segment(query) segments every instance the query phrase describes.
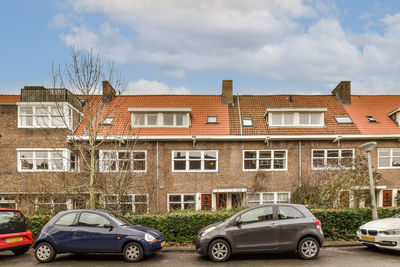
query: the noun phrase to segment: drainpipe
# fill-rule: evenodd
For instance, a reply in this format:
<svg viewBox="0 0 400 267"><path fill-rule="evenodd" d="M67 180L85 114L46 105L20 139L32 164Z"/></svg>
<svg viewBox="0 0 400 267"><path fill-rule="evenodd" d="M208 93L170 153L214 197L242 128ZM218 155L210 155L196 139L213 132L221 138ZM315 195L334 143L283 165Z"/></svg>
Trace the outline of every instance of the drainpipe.
<svg viewBox="0 0 400 267"><path fill-rule="evenodd" d="M302 144L301 139L298 144L299 163L298 172L299 184L301 187L302 183Z"/></svg>
<svg viewBox="0 0 400 267"><path fill-rule="evenodd" d="M156 147L156 213L159 214L159 191L158 193L159 187L159 143L157 140Z"/></svg>
<svg viewBox="0 0 400 267"><path fill-rule="evenodd" d="M238 110L239 119L240 123L240 135L243 135L243 131L242 122L241 114L240 105L239 94L237 94Z"/></svg>

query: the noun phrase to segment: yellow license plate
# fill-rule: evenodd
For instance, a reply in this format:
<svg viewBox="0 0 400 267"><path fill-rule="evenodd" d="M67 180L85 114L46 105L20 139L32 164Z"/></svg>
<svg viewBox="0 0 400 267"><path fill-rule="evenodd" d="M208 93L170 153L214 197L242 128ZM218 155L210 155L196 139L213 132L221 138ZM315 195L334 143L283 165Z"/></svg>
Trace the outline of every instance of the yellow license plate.
<svg viewBox="0 0 400 267"><path fill-rule="evenodd" d="M364 236L361 238L365 241L374 242L375 240L375 238L373 237L368 236Z"/></svg>
<svg viewBox="0 0 400 267"><path fill-rule="evenodd" d="M24 239L21 237L16 237L14 238L10 238L6 239L6 243L9 243L21 241Z"/></svg>
<svg viewBox="0 0 400 267"><path fill-rule="evenodd" d="M165 246L166 242L167 241L163 241L161 244L161 246Z"/></svg>

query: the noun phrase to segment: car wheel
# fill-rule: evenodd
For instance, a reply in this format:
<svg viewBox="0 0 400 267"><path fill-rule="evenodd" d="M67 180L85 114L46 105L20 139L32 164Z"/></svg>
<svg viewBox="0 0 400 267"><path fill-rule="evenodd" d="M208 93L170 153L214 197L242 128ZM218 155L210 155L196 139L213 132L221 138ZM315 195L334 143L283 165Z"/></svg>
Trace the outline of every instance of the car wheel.
<svg viewBox="0 0 400 267"><path fill-rule="evenodd" d="M141 245L135 242L131 242L131 243L126 244L123 251L123 256L126 262L136 262L140 261L143 257L144 253L143 254L143 249Z"/></svg>
<svg viewBox="0 0 400 267"><path fill-rule="evenodd" d="M209 247L208 254L208 255L212 261L217 262L221 262L225 261L229 259L231 253L230 246L226 241L221 239L216 239L218 240L213 241Z"/></svg>
<svg viewBox="0 0 400 267"><path fill-rule="evenodd" d="M17 250L12 250L12 252L16 255L20 255L24 254L28 251L30 247L24 247L26 248L15 249Z"/></svg>
<svg viewBox="0 0 400 267"><path fill-rule="evenodd" d="M308 260L312 259L318 256L320 248L317 240L311 237L307 237L303 239L299 242L299 244L297 250L298 253L301 258Z"/></svg>
<svg viewBox="0 0 400 267"><path fill-rule="evenodd" d="M35 257L39 262L44 263L52 261L56 255L56 253L52 245L46 242L43 242L38 245L35 250Z"/></svg>

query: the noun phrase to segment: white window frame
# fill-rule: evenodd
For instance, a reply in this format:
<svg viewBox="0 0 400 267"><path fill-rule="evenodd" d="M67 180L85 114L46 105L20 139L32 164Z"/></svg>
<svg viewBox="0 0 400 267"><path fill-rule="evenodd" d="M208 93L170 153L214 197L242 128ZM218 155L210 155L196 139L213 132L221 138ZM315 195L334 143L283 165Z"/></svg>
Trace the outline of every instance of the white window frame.
<svg viewBox="0 0 400 267"><path fill-rule="evenodd" d="M173 150L171 153L171 168L172 172L218 172L218 150ZM201 152L201 156L200 160L201 162L201 169L199 170L190 170L189 167L189 163L190 161L189 156L189 152ZM215 158L216 164L215 169L213 170L204 169L204 161L213 161L213 159L205 159L204 157L204 153L207 152L215 152L216 154L216 160ZM175 152L185 153L185 159L178 159L175 161L185 161L185 170L175 170L174 168L174 164L175 160L174 155Z"/></svg>
<svg viewBox="0 0 400 267"><path fill-rule="evenodd" d="M68 102L18 102L18 128L66 128L73 129L73 110L81 114L81 112L79 111ZM32 108L32 126L22 125L22 117L28 116L30 115L21 115L21 108L25 108L27 107ZM40 125L38 122L37 117L47 117L48 121L49 121L50 125ZM57 125L53 124L53 117L62 117L62 125ZM47 114L42 115L38 115L36 109L39 108L43 108L47 109ZM59 112L55 115L52 116L51 109L56 107Z"/></svg>
<svg viewBox="0 0 400 267"><path fill-rule="evenodd" d="M17 164L18 172L68 172L70 169L70 154L72 153L69 149L65 148L17 148ZM43 169L37 169L36 167L35 160L39 160L36 155L37 152L47 152L47 158L49 167L47 170ZM21 161L22 159L20 154L24 152L28 152L33 153L33 169L22 169L22 165ZM61 155L63 163L63 166L61 170L57 169L52 170L52 164L50 164L51 160L51 152L56 152Z"/></svg>
<svg viewBox="0 0 400 267"><path fill-rule="evenodd" d="M35 201L35 212L39 211L39 205L50 205L50 212L53 213L54 213L55 207L55 205L60 204L65 204L67 209L65 210L71 210L73 200L69 198L65 198L65 202L56 202L54 201L54 197L50 196L49 195L50 201L51 202L40 202L39 204L39 198L36 198Z"/></svg>
<svg viewBox="0 0 400 267"><path fill-rule="evenodd" d="M322 149L312 149L311 152L311 169L314 170L331 170L350 169L354 169L355 157L355 149L353 148L346 148L338 149L332 148L324 149L320 148ZM328 158L327 155L329 150L338 150L338 156L339 166L335 167L328 166L327 162ZM342 155L342 151L345 150L351 150L353 155L352 158L352 167L345 167L341 165ZM314 167L313 161L314 159L314 151L316 151L316 150L320 151L324 151L324 167ZM316 157L316 159L321 159L321 157Z"/></svg>
<svg viewBox="0 0 400 267"><path fill-rule="evenodd" d="M143 172L141 173L147 172L147 150L100 150L99 153L99 172L104 173L108 173L127 172ZM119 152L125 153L129 153L130 155L129 159L130 161L131 170L119 170L119 166L118 162L121 160L118 158ZM116 159L110 159L111 162L113 160L117 162L116 165L116 170L109 170L105 169L104 158L104 154L105 152L110 153L116 153L117 157ZM145 163L145 169L143 170L134 170L134 162L137 161L144 161ZM133 156L134 153L144 153L146 158L142 159L134 159Z"/></svg>
<svg viewBox="0 0 400 267"><path fill-rule="evenodd" d="M153 111L155 112L148 111L150 112L132 112L131 115L131 127L134 128L189 128L190 126L190 113L188 112L161 112ZM173 114L173 124L171 125L164 125L164 114ZM154 125L149 125L148 122L148 115L150 114L156 114L157 118L157 123ZM143 125L139 125L135 124L137 114L141 114L144 115L144 123ZM176 118L178 114L182 114L184 118L183 119L183 125L177 125L177 118Z"/></svg>
<svg viewBox="0 0 400 267"><path fill-rule="evenodd" d="M176 204L180 203L181 207L180 211L181 210L185 210L184 208L184 204L194 204L194 209L192 210L196 210L196 194L192 193L170 193L168 194L167 195L167 209L169 213L170 211L170 203L172 203ZM178 194L181 198L181 201L179 202L170 202L169 197L172 196L177 196ZM195 201L184 201L184 196L193 196L194 200Z"/></svg>
<svg viewBox="0 0 400 267"><path fill-rule="evenodd" d="M268 108L264 115L266 119L268 127L285 128L320 128L325 127L324 114L327 110L327 108ZM303 114L306 113L309 115L309 124L300 124L300 114ZM293 124L284 124L284 116L288 113L293 114ZM311 114L320 114L320 122L317 124L311 124ZM281 124L274 124L272 118L272 114L280 114L281 118Z"/></svg>
<svg viewBox="0 0 400 267"><path fill-rule="evenodd" d="M113 122L115 118L113 117L103 117L101 124L104 125L112 125Z"/></svg>
<svg viewBox="0 0 400 267"><path fill-rule="evenodd" d="M288 150L286 149L276 149L272 150L268 149L266 150L243 150L242 153L242 170L245 172L264 171L288 171ZM266 151L271 152L271 169L260 169L259 166L259 159L260 161L259 153ZM281 151L285 152L285 157L283 158L276 158L285 160L285 165L283 169L276 169L272 166L274 166L273 162L274 160L274 152L277 151ZM256 169L245 169L245 160L256 160ZM245 152L256 152L256 158L245 158ZM264 161L264 158L260 159Z"/></svg>
<svg viewBox="0 0 400 267"><path fill-rule="evenodd" d="M393 166L393 150L396 149L400 149L400 148L378 148L378 169L399 169L400 167L400 166ZM383 149L389 149L390 151L389 150L390 155L389 156L385 156L385 158L389 158L391 167L382 167L380 166L382 157L380 155L380 151ZM397 155L396 157L398 157Z"/></svg>
<svg viewBox="0 0 400 267"><path fill-rule="evenodd" d="M246 195L246 206L247 206L249 202L252 203L256 203L260 205L265 204L269 204L286 203L290 203L291 199L291 195L290 191L282 191L278 192L247 192ZM287 194L288 198L288 202L279 202L279 198L278 197L279 194ZM250 194L259 194L259 200L257 201L253 200L251 201L248 200L248 195ZM269 200L265 200L264 202L264 194L273 194L274 198L275 199L271 202L266 202Z"/></svg>
<svg viewBox="0 0 400 267"><path fill-rule="evenodd" d="M119 204L128 204L132 206L131 210L134 215L136 212L136 205L142 204L146 204L146 215L149 211L149 194L125 194L121 195L117 194L105 194L103 200L103 207L106 208L108 207L105 205ZM129 201L119 202L119 197L122 196L130 196L132 197L132 201ZM146 202L139 202L135 201L135 197L137 196L146 196ZM116 201L109 201L106 197L108 196L115 196L117 197Z"/></svg>
<svg viewBox="0 0 400 267"><path fill-rule="evenodd" d="M253 119L251 118L243 118L242 125L243 123L243 127L252 127L254 126Z"/></svg>
<svg viewBox="0 0 400 267"><path fill-rule="evenodd" d="M12 209L18 209L18 204L16 200L16 196L14 195L13 194L14 198L15 199L8 199L10 195L13 195L11 194L1 194L0 197L0 204L5 204L9 205L12 204L16 206Z"/></svg>
<svg viewBox="0 0 400 267"><path fill-rule="evenodd" d="M218 124L218 119L217 115L208 115L207 119L207 123L210 124ZM214 120L216 121L213 121Z"/></svg>
<svg viewBox="0 0 400 267"><path fill-rule="evenodd" d="M336 119L337 124L354 124L354 123L350 116L347 116L343 115L341 116L335 116L335 121Z"/></svg>

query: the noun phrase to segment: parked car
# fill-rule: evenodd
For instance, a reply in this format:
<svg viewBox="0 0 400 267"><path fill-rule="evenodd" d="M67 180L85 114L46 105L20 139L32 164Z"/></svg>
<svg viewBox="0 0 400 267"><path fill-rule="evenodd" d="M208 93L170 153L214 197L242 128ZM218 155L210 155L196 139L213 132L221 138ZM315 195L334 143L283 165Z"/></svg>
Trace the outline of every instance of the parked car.
<svg viewBox="0 0 400 267"><path fill-rule="evenodd" d="M393 217L372 221L360 226L357 232L357 241L361 243L370 248L374 248L378 247L396 250L400 250L400 214L398 214Z"/></svg>
<svg viewBox="0 0 400 267"><path fill-rule="evenodd" d="M38 235L34 244L35 252L35 256L38 261L43 263L53 260L57 254L66 253L122 253L125 260L129 262L136 262L141 260L144 255L149 255L161 249L165 244L164 238L158 230L147 227L136 225L131 221L123 216L111 211L99 210L72 210L60 212L47 223L42 229Z"/></svg>
<svg viewBox="0 0 400 267"><path fill-rule="evenodd" d="M14 209L10 209L0 208L0 251L10 250L17 255L26 253L29 249L33 242L32 232L29 229L27 221L25 217L21 211Z"/></svg>
<svg viewBox="0 0 400 267"><path fill-rule="evenodd" d="M211 260L218 262L226 261L232 253L261 252L272 252L295 251L304 259L312 259L318 256L319 250L323 243L324 238L320 221L314 217L312 213L303 205L289 204L271 204L248 208L241 211L222 222L216 223L208 226L200 230L199 234L195 241L197 252L202 255L208 255Z"/></svg>

